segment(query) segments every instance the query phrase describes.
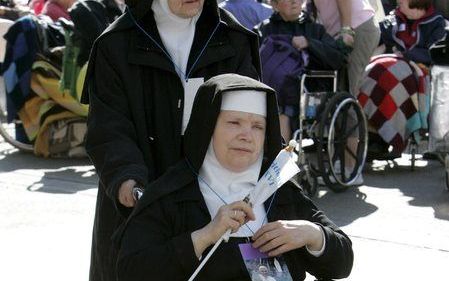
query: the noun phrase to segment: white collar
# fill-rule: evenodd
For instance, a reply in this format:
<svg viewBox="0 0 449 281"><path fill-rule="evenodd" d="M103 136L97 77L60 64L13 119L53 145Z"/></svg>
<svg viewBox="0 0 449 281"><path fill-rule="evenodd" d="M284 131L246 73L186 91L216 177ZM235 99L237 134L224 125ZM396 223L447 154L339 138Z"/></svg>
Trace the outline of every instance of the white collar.
<svg viewBox="0 0 449 281"><path fill-rule="evenodd" d="M195 33L196 23L202 13L200 12L192 18L182 18L174 14L170 9L168 5L168 0L154 0L151 7L153 11L156 23L162 42L167 50L174 64L181 69L176 69L176 70L182 81L185 78L179 70L186 74L187 64Z"/></svg>

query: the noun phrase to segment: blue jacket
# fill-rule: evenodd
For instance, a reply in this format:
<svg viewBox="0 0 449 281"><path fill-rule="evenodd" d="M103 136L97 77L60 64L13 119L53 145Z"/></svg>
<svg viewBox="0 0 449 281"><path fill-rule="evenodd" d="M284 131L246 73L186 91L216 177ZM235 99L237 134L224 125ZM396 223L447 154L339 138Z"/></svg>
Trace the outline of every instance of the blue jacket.
<svg viewBox="0 0 449 281"><path fill-rule="evenodd" d="M255 0L227 0L218 5L222 8L230 12L242 25L251 30L258 24L264 20L270 17L273 12L272 8L268 5L256 2Z"/></svg>
<svg viewBox="0 0 449 281"><path fill-rule="evenodd" d="M424 18L420 19L415 36L417 39L414 44L407 48L405 42L397 36L400 31L409 27L410 24L402 13L398 10L392 11L380 25L381 31L381 40L386 46L388 51L395 47L403 54L405 58L415 62L429 65L431 62L430 54L428 50L431 45L440 40L445 36L445 22L444 17L437 13L431 7L431 12L427 14Z"/></svg>

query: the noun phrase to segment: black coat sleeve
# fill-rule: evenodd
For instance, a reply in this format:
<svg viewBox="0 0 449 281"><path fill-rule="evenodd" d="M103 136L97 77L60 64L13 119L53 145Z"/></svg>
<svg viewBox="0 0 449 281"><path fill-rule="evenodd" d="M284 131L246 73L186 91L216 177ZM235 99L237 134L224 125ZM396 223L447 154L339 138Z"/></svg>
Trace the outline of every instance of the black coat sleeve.
<svg viewBox="0 0 449 281"><path fill-rule="evenodd" d="M199 264L199 260L196 256L191 238L191 232L181 233L174 233L172 230L174 227L168 218L167 209L174 209L174 207L168 207L158 200L147 207L129 220L121 240L119 255L117 266L118 281L138 281L142 280L163 281L168 281L187 280Z"/></svg>
<svg viewBox="0 0 449 281"><path fill-rule="evenodd" d="M132 116L132 110L129 106L127 95L123 87L123 81L119 70L114 64L112 58L112 52L108 51L108 46L99 41L94 52L92 73L93 77L88 84L89 98L90 105L89 110L86 149L89 156L95 167L101 182L100 186L104 187L109 198L114 202L119 210L122 208L118 201L117 196L118 189L122 182L128 179L134 179L142 184L147 182L148 169L144 162L142 153L137 144L137 138Z"/></svg>
<svg viewBox="0 0 449 281"><path fill-rule="evenodd" d="M329 35L322 26L314 24L309 24L305 36L307 40L309 45L307 49L310 55L310 68L315 69L322 70L326 69L333 70L337 70L343 67L345 63L345 59L344 55L338 47L334 38Z"/></svg>

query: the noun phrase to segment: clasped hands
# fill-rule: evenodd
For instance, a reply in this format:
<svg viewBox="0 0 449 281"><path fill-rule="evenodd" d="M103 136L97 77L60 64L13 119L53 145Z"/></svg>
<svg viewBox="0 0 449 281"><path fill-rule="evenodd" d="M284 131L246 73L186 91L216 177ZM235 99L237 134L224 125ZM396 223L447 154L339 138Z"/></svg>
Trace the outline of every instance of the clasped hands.
<svg viewBox="0 0 449 281"><path fill-rule="evenodd" d="M309 44L308 45L308 40L303 36L294 36L292 39L292 44L296 49L301 50L308 48Z"/></svg>
<svg viewBox="0 0 449 281"><path fill-rule="evenodd" d="M323 245L323 235L319 226L309 221L303 220L281 220L268 223L261 227L252 237L252 245L269 256L277 256L289 251L306 246L312 251L319 251ZM255 220L255 216L250 204L241 201L237 201L230 204L220 207L217 214L211 222L204 227L192 233L191 236L197 258L200 257L206 248L212 245L221 238L222 235L230 228L234 233L244 224L250 220Z"/></svg>

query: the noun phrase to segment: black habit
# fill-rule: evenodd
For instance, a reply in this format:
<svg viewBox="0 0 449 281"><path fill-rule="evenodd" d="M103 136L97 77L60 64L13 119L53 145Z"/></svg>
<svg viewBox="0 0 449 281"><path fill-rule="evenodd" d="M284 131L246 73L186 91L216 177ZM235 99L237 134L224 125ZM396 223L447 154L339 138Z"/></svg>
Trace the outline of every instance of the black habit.
<svg viewBox="0 0 449 281"><path fill-rule="evenodd" d="M185 158L149 186L126 223L117 234L117 241L120 246L119 257L117 268L119 281L186 281L201 262L196 257L190 233L203 227L210 222L211 218L198 184L197 174L203 162L220 111L222 94L227 91L249 89L267 92L267 124L262 175L282 147L275 94L273 90L254 80L235 75L222 75L211 79L200 88L195 100L190 121L185 134L184 142ZM284 254L288 266L294 280L304 280L306 271L320 278L343 278L350 274L353 261L352 245L350 239L316 207L310 199L306 197L301 189L292 182L288 182L278 190L267 216L269 221L284 220L308 220L317 224L322 228L327 244L322 255L316 258L304 248L297 249ZM243 242L241 238L231 238L229 242L221 244L195 280L201 281L250 280L237 246L238 243ZM265 209L270 200L265 201Z"/></svg>
<svg viewBox="0 0 449 281"><path fill-rule="evenodd" d="M118 188L124 180L133 179L145 187L157 178L182 157L182 142L181 131L184 99L182 83L172 63L162 50L137 27L134 20L161 46L163 47L151 9L152 0L138 1L133 8L129 9L106 30L95 42L90 58L82 101L90 104L86 148L100 178L94 224L90 276L90 281L115 281L117 252L112 246L111 237L113 233L129 214L131 210L120 205L117 198ZM191 70L191 78L204 77L205 81L215 75L226 73L236 73L258 79L260 71L257 36L240 25L226 12L218 8L216 0L205 0L203 11L197 22L194 39L188 61L187 70ZM212 32L218 23L218 28L211 38ZM200 54L205 45L204 53Z"/></svg>

